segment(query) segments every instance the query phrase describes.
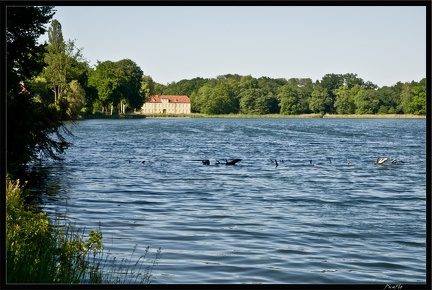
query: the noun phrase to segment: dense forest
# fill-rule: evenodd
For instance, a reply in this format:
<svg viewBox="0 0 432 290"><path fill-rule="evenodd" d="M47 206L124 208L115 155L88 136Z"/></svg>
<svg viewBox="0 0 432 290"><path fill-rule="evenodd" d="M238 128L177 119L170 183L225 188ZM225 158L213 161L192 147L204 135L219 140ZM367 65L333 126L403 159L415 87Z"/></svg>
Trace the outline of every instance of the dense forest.
<svg viewBox="0 0 432 290"><path fill-rule="evenodd" d="M118 61L99 61L93 68L83 55L83 49L77 48L74 41L63 39L61 22L53 18L55 12L54 7L17 7L7 9L8 20L7 25L7 114L15 118L8 118L8 164L23 163L46 156L54 158L69 146L64 137L68 133L63 122L91 115L139 113L141 107L148 97L153 94L188 95L191 100L192 113L209 114L270 114L293 115L314 113L323 114L407 114L426 115L426 79L380 87L369 81L365 81L354 73L336 74L330 72L315 82L308 78L273 78L265 77L255 78L250 75L227 74L205 79L200 77L182 80L164 85L154 81L150 75L144 75L143 71L133 60L125 59ZM48 31L48 40L42 44L38 44L37 39Z"/></svg>

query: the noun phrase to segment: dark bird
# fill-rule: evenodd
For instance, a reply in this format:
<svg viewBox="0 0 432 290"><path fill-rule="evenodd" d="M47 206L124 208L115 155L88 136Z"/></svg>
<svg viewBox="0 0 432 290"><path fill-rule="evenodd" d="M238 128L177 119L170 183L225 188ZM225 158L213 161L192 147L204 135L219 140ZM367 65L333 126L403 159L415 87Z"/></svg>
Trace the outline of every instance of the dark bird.
<svg viewBox="0 0 432 290"><path fill-rule="evenodd" d="M387 157L383 157L385 158L377 158L376 162L374 163L377 165L381 165L385 163L389 158Z"/></svg>
<svg viewBox="0 0 432 290"><path fill-rule="evenodd" d="M210 160L193 160L196 161L201 161L203 165L210 165Z"/></svg>
<svg viewBox="0 0 432 290"><path fill-rule="evenodd" d="M145 161L146 160L142 161L142 164L146 163L145 162Z"/></svg>
<svg viewBox="0 0 432 290"><path fill-rule="evenodd" d="M405 163L401 160L393 159L391 161L392 164L399 163Z"/></svg>
<svg viewBox="0 0 432 290"><path fill-rule="evenodd" d="M224 159L226 163L224 164L227 165L237 165L235 164L243 159L234 159L230 161L229 161L226 159Z"/></svg>
<svg viewBox="0 0 432 290"><path fill-rule="evenodd" d="M332 161L330 157L327 157L327 158L329 161L331 165Z"/></svg>
<svg viewBox="0 0 432 290"><path fill-rule="evenodd" d="M270 159L270 161L274 164L275 164L276 167L278 167L278 162L275 158L275 160Z"/></svg>

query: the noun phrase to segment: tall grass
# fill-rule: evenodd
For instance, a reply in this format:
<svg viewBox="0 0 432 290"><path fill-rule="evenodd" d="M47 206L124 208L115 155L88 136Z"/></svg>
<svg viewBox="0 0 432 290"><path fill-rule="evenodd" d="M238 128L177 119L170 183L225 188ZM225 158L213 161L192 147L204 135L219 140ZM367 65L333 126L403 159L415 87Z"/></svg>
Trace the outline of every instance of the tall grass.
<svg viewBox="0 0 432 290"><path fill-rule="evenodd" d="M14 182L7 177L6 204L6 227L7 283L41 283L45 284L52 283L102 283L107 284L130 283L151 283L153 279L152 270L160 258L162 252L159 248L154 259L146 259L150 247L147 247L144 255L140 256L134 264L131 260L137 246L135 246L130 259L122 259L119 264L118 260L103 249L103 237L100 231L93 230L86 236L85 231L72 224L63 225L50 223L45 213L37 211L23 202L29 191L23 189L18 180Z"/></svg>

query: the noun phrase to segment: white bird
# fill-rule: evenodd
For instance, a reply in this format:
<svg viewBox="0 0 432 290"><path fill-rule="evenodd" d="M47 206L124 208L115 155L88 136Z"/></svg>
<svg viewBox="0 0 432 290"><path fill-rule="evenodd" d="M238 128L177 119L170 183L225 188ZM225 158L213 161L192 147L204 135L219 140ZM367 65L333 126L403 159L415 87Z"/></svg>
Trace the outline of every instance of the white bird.
<svg viewBox="0 0 432 290"><path fill-rule="evenodd" d="M383 157L385 158L377 158L376 162L374 163L377 165L381 165L385 163L389 158L387 157Z"/></svg>

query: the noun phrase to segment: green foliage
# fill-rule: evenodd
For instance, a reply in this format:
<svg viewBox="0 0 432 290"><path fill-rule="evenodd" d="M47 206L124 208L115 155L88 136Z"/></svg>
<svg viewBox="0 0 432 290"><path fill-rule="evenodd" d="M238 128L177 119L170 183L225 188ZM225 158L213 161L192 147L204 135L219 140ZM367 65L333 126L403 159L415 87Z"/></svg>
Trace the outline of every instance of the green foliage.
<svg viewBox="0 0 432 290"><path fill-rule="evenodd" d="M358 92L354 97L354 101L356 109L355 108L355 113L358 114L376 114L378 111L379 105L379 101L376 90L371 89L367 89L361 88Z"/></svg>
<svg viewBox="0 0 432 290"><path fill-rule="evenodd" d="M344 85L334 90L335 96L335 101L334 106L337 113L338 114L351 114L354 112L353 108L352 108L354 104L352 100L351 101L350 91L348 87L349 86Z"/></svg>
<svg viewBox="0 0 432 290"><path fill-rule="evenodd" d="M120 106L120 111L124 114L127 106L134 108L140 108L144 102L144 92L142 87L143 73L139 66L136 65L136 63L129 59L124 59L117 62L108 61L98 62L95 70L90 75L88 84L96 89L98 97L98 101L95 100L96 105L102 105L98 108L103 112L108 112L108 109L111 108L111 115L114 107Z"/></svg>
<svg viewBox="0 0 432 290"><path fill-rule="evenodd" d="M181 80L178 82L173 82L167 85L163 90L162 94L169 95L184 95L191 96L194 92L196 93L203 85L207 83L208 80L198 77L199 78L194 78L190 80Z"/></svg>
<svg viewBox="0 0 432 290"><path fill-rule="evenodd" d="M142 79L141 84L140 93L143 97L144 98L144 102L147 101L150 96L155 94L155 84L151 76L143 76Z"/></svg>
<svg viewBox="0 0 432 290"><path fill-rule="evenodd" d="M331 103L331 98L328 94L328 89L319 84L315 86L310 98L309 99L309 109L314 113L320 113L322 114L328 112L328 109Z"/></svg>
<svg viewBox="0 0 432 290"><path fill-rule="evenodd" d="M281 87L280 91L278 95L278 99L280 100L280 113L286 115L297 115L302 113L299 100L298 86L296 84L290 83Z"/></svg>
<svg viewBox="0 0 432 290"><path fill-rule="evenodd" d="M69 118L74 119L78 118L79 114L84 106L85 102L85 92L78 81L76 80L72 80L68 85L68 86L65 91L65 97L68 104L66 112L68 114Z"/></svg>
<svg viewBox="0 0 432 290"><path fill-rule="evenodd" d="M68 87L68 84L71 80L76 79L85 71L85 65L81 65L82 57L81 51L75 47L74 41L69 40L65 42L63 38L61 25L59 21L54 18L48 31L48 38L49 40L47 48L47 52L45 55L45 61L46 65L43 72L43 76L47 81L49 87L52 91L54 95L54 104L57 104L58 100L63 97Z"/></svg>
<svg viewBox="0 0 432 290"><path fill-rule="evenodd" d="M144 258L148 251L148 246L145 255L140 257L132 267L126 264L127 260L122 260L120 265L116 265L116 258L103 253L103 235L93 229L85 239L85 233L72 225L64 226L59 224L52 226L44 212L39 212L24 202L24 198L28 195L28 191L23 189L18 180L14 182L8 178L6 192L6 243L7 265L7 283L60 283L64 284L77 283L129 283L133 281L137 283L150 283L153 269L160 257L160 248L157 252L156 257L149 266L144 267ZM109 271L104 271L107 265L111 267Z"/></svg>
<svg viewBox="0 0 432 290"><path fill-rule="evenodd" d="M67 149L69 145L64 136L70 133L64 126L63 120L68 120L64 104L52 105L46 101L46 90L40 87L46 80L36 78L42 70L44 65L43 56L45 52L45 45L37 45L37 38L46 31L44 25L48 23L53 14L53 7L43 7L18 6L7 8L7 55L8 59L7 76L8 85L7 98L7 113L8 117L7 128L7 147L8 173L14 173L20 165L32 160L36 160L40 157L48 157L56 159ZM37 92L31 92L34 87Z"/></svg>

